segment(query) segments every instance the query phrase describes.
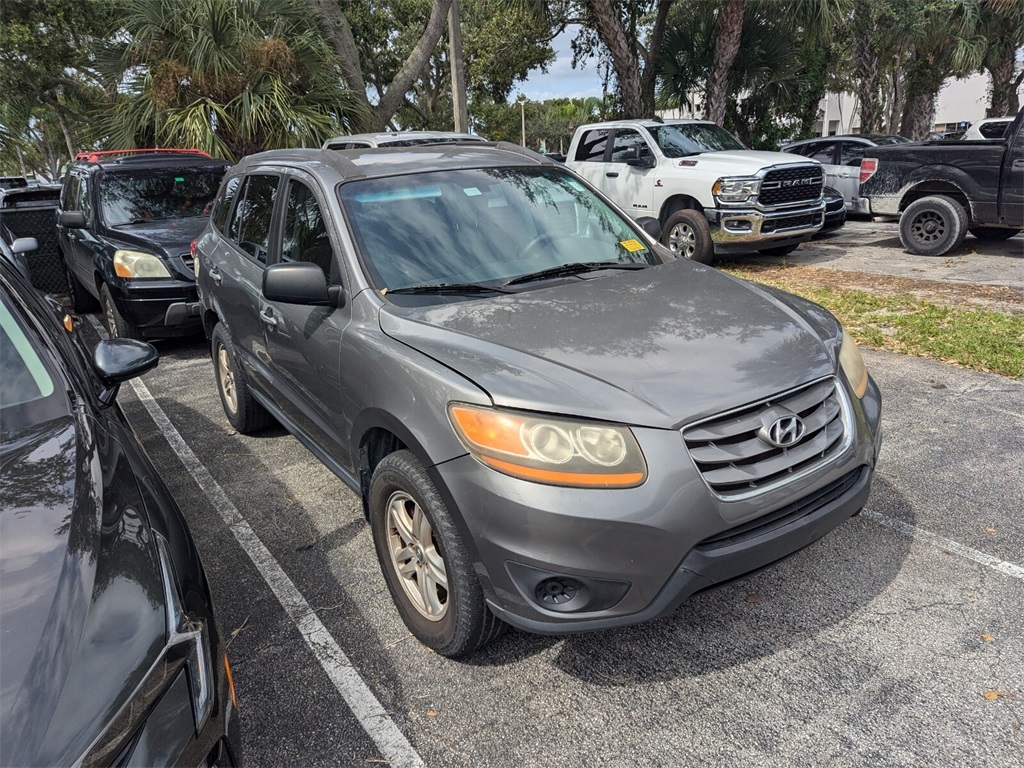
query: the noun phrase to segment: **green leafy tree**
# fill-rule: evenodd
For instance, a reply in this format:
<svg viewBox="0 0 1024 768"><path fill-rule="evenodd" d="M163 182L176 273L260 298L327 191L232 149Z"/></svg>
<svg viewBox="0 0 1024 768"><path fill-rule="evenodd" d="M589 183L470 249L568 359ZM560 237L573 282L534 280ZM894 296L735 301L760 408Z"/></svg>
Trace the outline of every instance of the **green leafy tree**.
<svg viewBox="0 0 1024 768"><path fill-rule="evenodd" d="M117 93L113 108L102 122L107 145L118 147L151 146L192 146L233 159L266 149L293 146L319 146L327 136L367 128L370 117L359 96L344 88L341 72L324 38L304 6L296 0L127 0L116 43L108 47L100 63L110 88Z"/></svg>

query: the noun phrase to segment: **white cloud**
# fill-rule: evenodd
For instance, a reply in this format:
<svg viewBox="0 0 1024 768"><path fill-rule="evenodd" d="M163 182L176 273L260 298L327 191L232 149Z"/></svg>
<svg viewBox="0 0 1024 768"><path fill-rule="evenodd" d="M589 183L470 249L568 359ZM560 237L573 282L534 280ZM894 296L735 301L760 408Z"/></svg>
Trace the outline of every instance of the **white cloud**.
<svg viewBox="0 0 1024 768"><path fill-rule="evenodd" d="M571 41L576 33L575 27L571 27L554 39L553 44L557 57L549 66L547 73L537 72L531 73L526 82L522 83L511 96L510 101L513 101L520 91L530 100L537 101L554 98L602 96L602 85L595 58L583 63L578 70L571 67L572 58Z"/></svg>

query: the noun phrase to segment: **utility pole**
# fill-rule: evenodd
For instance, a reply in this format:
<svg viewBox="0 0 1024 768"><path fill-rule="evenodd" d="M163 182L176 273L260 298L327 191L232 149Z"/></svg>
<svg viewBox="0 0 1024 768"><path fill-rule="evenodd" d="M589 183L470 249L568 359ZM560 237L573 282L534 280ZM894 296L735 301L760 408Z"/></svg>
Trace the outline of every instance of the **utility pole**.
<svg viewBox="0 0 1024 768"><path fill-rule="evenodd" d="M520 93L517 100L521 108L521 146L526 147L525 124L525 108L526 98L524 94Z"/></svg>
<svg viewBox="0 0 1024 768"><path fill-rule="evenodd" d="M449 15L449 54L452 82L454 126L454 131L464 133L468 131L468 112L463 61L463 49L458 0L452 0Z"/></svg>

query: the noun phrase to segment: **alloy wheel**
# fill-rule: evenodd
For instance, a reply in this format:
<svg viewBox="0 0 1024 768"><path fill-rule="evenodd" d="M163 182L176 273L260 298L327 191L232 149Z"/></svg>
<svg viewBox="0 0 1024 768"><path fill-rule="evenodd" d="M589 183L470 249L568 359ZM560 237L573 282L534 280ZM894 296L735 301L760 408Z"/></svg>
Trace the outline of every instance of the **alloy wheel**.
<svg viewBox="0 0 1024 768"><path fill-rule="evenodd" d="M920 212L912 221L910 230L913 238L918 242L924 244L931 244L943 238L946 233L946 225L944 220L937 212L926 210Z"/></svg>
<svg viewBox="0 0 1024 768"><path fill-rule="evenodd" d="M232 414L237 413L238 407L237 392L235 379L229 355L225 346L221 345L218 347L217 362L218 378L227 408Z"/></svg>
<svg viewBox="0 0 1024 768"><path fill-rule="evenodd" d="M431 525L419 504L407 493L401 490L393 492L387 503L387 543L392 562L403 589L410 602L423 617L431 621L441 621L448 612L449 600L448 580L444 561L438 549Z"/></svg>
<svg viewBox="0 0 1024 768"><path fill-rule="evenodd" d="M669 247L672 252L689 259L692 259L696 251L696 235L693 228L688 223L679 223L672 228L669 234Z"/></svg>

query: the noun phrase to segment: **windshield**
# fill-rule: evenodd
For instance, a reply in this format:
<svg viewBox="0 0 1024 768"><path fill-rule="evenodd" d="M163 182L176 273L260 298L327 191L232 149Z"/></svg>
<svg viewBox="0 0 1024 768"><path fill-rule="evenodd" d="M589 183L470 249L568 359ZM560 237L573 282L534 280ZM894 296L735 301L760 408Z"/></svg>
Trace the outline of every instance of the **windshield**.
<svg viewBox="0 0 1024 768"><path fill-rule="evenodd" d="M100 200L105 223L110 227L153 220L159 220L200 217L208 214L223 175L223 169L148 169L130 172L124 171L104 173L100 181Z"/></svg>
<svg viewBox="0 0 1024 768"><path fill-rule="evenodd" d="M64 392L56 382L53 374L35 348L25 328L18 321L6 297L0 297L0 368L3 372L0 382L0 431L8 433L64 415L69 414L69 405Z"/></svg>
<svg viewBox="0 0 1024 768"><path fill-rule="evenodd" d="M708 123L695 123L691 124L669 124L658 126L650 126L646 128L667 158L678 158L710 151L741 150L746 148L731 133L716 125Z"/></svg>
<svg viewBox="0 0 1024 768"><path fill-rule="evenodd" d="M376 287L391 290L428 285L499 282L567 264L590 262L657 264L663 260L652 252L632 225L602 202L593 192L564 170L548 168L487 168L427 173L357 181L342 185L339 194L368 272Z"/></svg>

